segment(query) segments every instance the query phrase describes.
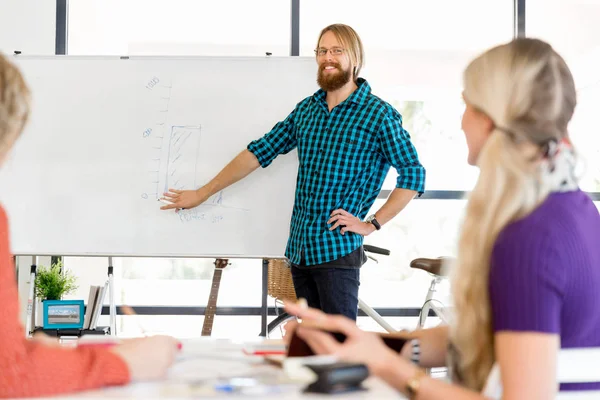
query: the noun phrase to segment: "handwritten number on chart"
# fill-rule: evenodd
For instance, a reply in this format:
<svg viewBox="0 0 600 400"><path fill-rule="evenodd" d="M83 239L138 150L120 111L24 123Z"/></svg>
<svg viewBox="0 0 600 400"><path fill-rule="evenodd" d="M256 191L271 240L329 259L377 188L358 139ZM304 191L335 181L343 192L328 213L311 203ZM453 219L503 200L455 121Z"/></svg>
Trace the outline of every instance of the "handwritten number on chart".
<svg viewBox="0 0 600 400"><path fill-rule="evenodd" d="M145 87L150 90L152 90L155 85L159 83L160 80L156 77L153 77L147 84Z"/></svg>

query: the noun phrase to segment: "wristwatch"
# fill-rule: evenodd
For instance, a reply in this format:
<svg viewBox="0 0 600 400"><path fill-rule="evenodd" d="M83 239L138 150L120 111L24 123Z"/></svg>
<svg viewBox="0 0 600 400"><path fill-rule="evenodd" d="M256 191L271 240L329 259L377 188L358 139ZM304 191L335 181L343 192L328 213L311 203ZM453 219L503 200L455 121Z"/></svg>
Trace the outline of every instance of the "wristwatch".
<svg viewBox="0 0 600 400"><path fill-rule="evenodd" d="M377 220L375 214L371 214L373 215L368 216L365 222L373 224L373 226L377 229L375 230L380 230L381 228L381 226Z"/></svg>

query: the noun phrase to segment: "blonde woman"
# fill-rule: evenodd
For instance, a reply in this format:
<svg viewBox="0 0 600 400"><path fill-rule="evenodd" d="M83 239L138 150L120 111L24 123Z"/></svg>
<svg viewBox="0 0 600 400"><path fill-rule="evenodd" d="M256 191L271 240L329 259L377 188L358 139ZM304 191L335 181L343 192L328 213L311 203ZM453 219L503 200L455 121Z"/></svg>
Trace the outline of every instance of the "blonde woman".
<svg viewBox="0 0 600 400"><path fill-rule="evenodd" d="M53 395L106 386L125 384L133 380L146 380L162 377L175 358L178 344L174 338L160 336L131 340L110 349L94 347L62 348L45 340L27 340L19 318L19 302L14 267L10 253L8 221L5 211L0 207L0 384L0 398L31 397ZM0 53L0 166L5 159L23 130L29 113L30 93L19 70Z"/></svg>
<svg viewBox="0 0 600 400"><path fill-rule="evenodd" d="M576 104L576 92L572 76L563 59L546 43L533 39L517 39L509 43L491 49L472 61L464 73L464 98L466 105L462 123L469 151L469 163L480 167L480 176L469 198L459 243L453 291L456 316L452 326L414 332L412 342L403 349L403 357L389 351L375 335L361 331L343 318L325 316L315 310L304 310L296 305L288 305L288 311L304 318L298 332L317 353L334 353L346 359L365 363L373 373L414 399L479 399L493 364L499 365L504 399L553 399L557 390L599 390L600 383L556 385L557 353L560 348L600 347L600 246L600 216L591 199L579 189L574 174L574 154L566 130ZM448 360L454 385L426 377L419 367L444 366ZM315 326L344 332L349 339L341 346L328 335L311 328Z"/></svg>

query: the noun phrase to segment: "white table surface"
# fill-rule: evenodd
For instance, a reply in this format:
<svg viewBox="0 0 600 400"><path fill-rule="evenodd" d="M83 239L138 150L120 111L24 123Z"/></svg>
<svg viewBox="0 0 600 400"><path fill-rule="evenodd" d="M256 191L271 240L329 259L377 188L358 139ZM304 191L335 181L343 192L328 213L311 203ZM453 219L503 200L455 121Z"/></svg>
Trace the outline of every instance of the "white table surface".
<svg viewBox="0 0 600 400"><path fill-rule="evenodd" d="M406 399L402 395L388 386L377 378L368 378L363 384L367 390L335 395L303 394L302 390L309 382L291 380L283 369L265 362L262 357L245 355L242 351L244 343L207 338L184 340L182 353L169 371L168 376L163 380L151 382L132 383L126 386L114 387L77 393L69 396L59 396L63 399L88 399L93 398L126 399L222 398L244 397L257 398L299 399L316 398L355 399ZM236 393L229 393L215 389L218 384L231 382L231 378L240 378L259 383Z"/></svg>

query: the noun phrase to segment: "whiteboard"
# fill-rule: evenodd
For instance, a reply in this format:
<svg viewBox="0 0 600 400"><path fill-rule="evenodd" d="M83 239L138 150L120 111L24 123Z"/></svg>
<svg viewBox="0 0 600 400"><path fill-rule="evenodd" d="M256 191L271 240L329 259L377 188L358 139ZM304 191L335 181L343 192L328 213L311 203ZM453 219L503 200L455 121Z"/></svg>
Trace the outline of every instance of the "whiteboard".
<svg viewBox="0 0 600 400"><path fill-rule="evenodd" d="M178 213L160 210L161 203L157 201L167 187L193 189L205 184L253 140L260 137L291 112L298 102L316 91L316 66L313 58L287 57L277 58L175 57L90 57L53 56L15 58L33 93L32 115L27 127L0 173L0 200L10 216L12 249L15 254L195 257L282 257L288 236L298 165L296 151L278 157L269 168L258 170L245 179L218 193L201 206Z"/></svg>

